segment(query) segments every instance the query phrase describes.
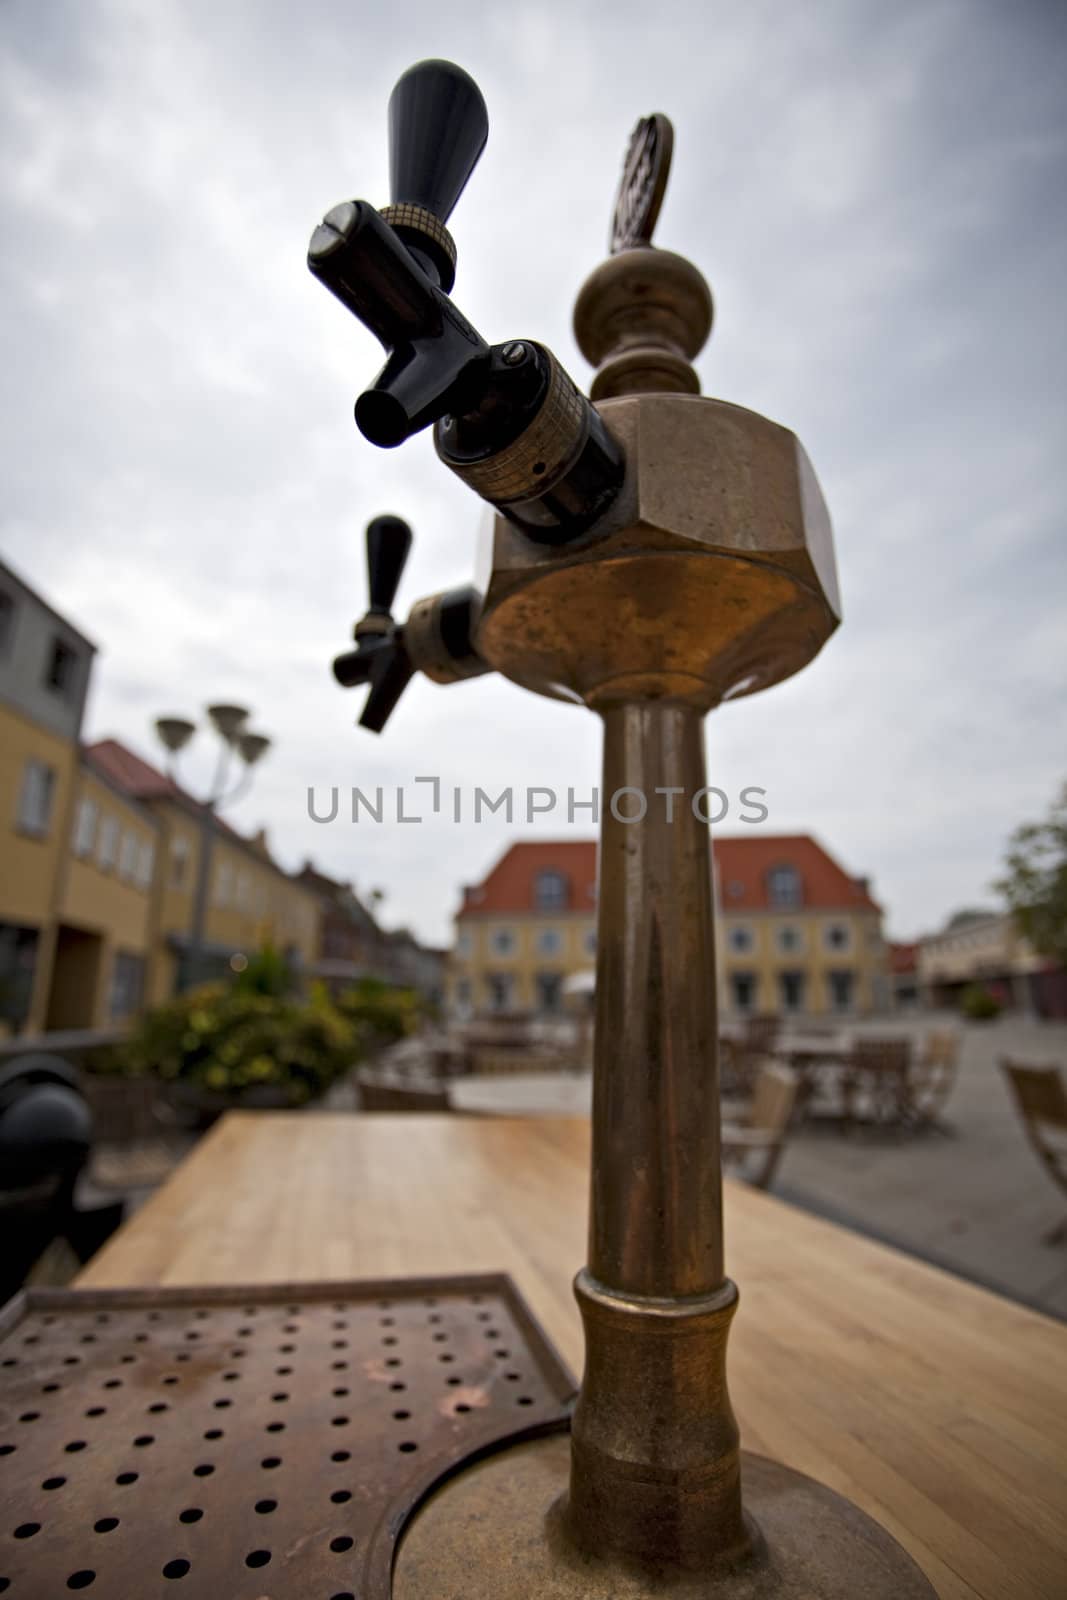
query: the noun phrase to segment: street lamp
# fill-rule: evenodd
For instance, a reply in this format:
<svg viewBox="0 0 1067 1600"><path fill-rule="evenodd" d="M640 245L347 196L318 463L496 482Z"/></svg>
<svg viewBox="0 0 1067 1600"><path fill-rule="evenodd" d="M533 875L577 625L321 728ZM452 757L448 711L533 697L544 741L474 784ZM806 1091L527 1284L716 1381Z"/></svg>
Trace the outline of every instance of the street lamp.
<svg viewBox="0 0 1067 1600"><path fill-rule="evenodd" d="M203 962L204 930L214 834L214 818L217 811L247 794L252 780L252 770L270 748L271 740L266 736L246 729L249 713L245 707L227 704L207 706L207 717L219 740L219 750L213 780L206 798L194 801L200 807L200 845L197 877L185 967L179 987L188 987L199 981ZM178 755L189 745L197 730L194 723L182 717L165 716L157 719L154 725L156 735L168 753L168 775L175 780ZM235 756L242 764L236 783L227 791L227 779Z"/></svg>

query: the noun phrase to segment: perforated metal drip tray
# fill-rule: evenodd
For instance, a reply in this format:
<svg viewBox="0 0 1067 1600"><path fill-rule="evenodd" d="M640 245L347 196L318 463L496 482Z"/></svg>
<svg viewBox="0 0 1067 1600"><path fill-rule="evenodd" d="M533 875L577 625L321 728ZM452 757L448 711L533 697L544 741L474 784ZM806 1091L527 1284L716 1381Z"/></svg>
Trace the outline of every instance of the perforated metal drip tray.
<svg viewBox="0 0 1067 1600"><path fill-rule="evenodd" d="M71 1591L89 1590L94 1600L289 1600L375 1600L388 1595L394 1543L415 1505L459 1464L507 1439L566 1429L575 1383L506 1275L216 1290L29 1290L0 1312L0 1591L15 1600L55 1600Z"/></svg>

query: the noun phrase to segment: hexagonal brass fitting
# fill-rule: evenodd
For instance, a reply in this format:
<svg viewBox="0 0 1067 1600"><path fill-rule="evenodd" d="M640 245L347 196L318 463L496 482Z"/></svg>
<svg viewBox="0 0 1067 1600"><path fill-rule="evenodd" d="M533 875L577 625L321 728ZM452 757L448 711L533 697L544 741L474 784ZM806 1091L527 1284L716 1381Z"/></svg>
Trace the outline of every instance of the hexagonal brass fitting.
<svg viewBox="0 0 1067 1600"><path fill-rule="evenodd" d="M477 638L478 651L493 667L533 691L579 699L594 707L637 697L669 697L709 709L728 697L755 692L797 672L814 657L841 620L831 525L821 491L804 450L791 431L749 410L692 394L641 394L601 401L597 409L626 454L626 481L611 509L582 541L555 550L536 546L502 517L495 520L492 570Z"/></svg>

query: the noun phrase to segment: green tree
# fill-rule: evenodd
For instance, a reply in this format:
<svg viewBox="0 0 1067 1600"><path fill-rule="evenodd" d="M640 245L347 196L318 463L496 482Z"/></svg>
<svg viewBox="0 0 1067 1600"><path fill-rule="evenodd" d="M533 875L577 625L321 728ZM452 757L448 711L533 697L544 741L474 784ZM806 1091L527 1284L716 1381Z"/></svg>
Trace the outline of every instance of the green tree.
<svg viewBox="0 0 1067 1600"><path fill-rule="evenodd" d="M1026 823L1017 828L1009 840L1005 860L1005 876L994 885L1008 902L1019 928L1038 953L1067 967L1067 787L1066 783L1047 816L1042 822Z"/></svg>

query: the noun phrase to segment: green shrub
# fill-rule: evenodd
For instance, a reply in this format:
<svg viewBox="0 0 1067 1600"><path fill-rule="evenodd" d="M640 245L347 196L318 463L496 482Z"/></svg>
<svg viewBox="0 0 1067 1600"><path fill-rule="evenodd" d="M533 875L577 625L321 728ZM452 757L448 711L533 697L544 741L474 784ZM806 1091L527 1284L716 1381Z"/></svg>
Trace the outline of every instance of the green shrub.
<svg viewBox="0 0 1067 1600"><path fill-rule="evenodd" d="M1000 1001L988 988L979 984L972 984L965 989L961 997L960 1006L963 1015L971 1020L978 1021L990 1020L996 1017L1002 1009Z"/></svg>
<svg viewBox="0 0 1067 1600"><path fill-rule="evenodd" d="M354 1030L363 1053L371 1053L415 1032L421 1019L421 1000L416 991L392 986L375 978L364 978L342 991L335 998L336 1007Z"/></svg>
<svg viewBox="0 0 1067 1600"><path fill-rule="evenodd" d="M217 1093L240 1096L245 1091L275 1088L289 1105L300 1105L320 1094L359 1059L360 1049L355 1028L331 1003L321 986L314 987L309 1001L302 1002L216 982L189 991L143 1014L122 1051L127 1072L154 1075L164 1082L194 1085Z"/></svg>

